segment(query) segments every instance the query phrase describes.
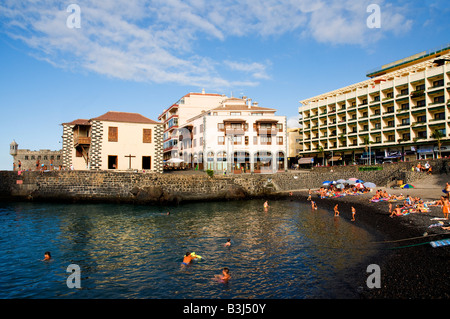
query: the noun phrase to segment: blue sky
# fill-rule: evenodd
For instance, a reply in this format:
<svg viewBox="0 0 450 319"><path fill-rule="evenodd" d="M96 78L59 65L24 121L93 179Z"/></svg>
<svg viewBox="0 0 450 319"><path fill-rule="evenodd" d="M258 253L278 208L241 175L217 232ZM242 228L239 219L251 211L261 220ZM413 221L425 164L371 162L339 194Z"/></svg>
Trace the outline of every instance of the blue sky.
<svg viewBox="0 0 450 319"><path fill-rule="evenodd" d="M300 100L364 80L367 71L387 63L450 43L450 3L446 0L415 1L351 0L332 1L328 0L166 0L38 1L2 0L0 7L0 102L1 117L0 134L0 169L12 169L12 158L9 154L9 145L14 138L21 149L61 149L62 123L79 118L92 118L110 111L137 112L155 120L162 111L187 93L202 91L237 96L246 95L264 107L276 107L278 115L285 115L295 123ZM380 7L380 28L368 28L367 19L373 12L366 11L371 3ZM77 21L72 19L77 12L67 9L72 3L79 8L80 28L68 28Z"/></svg>

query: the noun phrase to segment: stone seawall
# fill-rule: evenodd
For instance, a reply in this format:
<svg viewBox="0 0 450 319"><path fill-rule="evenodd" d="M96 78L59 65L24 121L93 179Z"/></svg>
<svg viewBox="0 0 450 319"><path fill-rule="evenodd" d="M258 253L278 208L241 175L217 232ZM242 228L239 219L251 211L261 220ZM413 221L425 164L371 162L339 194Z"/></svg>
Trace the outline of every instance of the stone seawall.
<svg viewBox="0 0 450 319"><path fill-rule="evenodd" d="M224 200L265 197L271 195L279 195L288 191L301 190L319 188L324 180L347 179L353 177L372 182L381 187L394 185L399 180L405 182L412 182L422 174L410 171L411 165L391 165L382 165L382 170L372 171L360 171L357 166L323 168L310 171L295 171L273 174L242 174L237 175L208 177L206 173L184 174L148 174L129 172L91 171L65 171L39 172L23 172L20 176L17 172L7 171L0 171L0 198L4 200L40 200L63 201L104 201L138 203L157 203L208 200Z"/></svg>

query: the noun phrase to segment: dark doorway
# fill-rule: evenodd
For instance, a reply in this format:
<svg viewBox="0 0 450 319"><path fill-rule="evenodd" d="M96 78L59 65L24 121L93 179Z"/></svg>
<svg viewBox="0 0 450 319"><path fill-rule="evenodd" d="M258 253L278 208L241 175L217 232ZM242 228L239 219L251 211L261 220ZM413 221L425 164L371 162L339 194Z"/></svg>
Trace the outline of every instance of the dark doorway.
<svg viewBox="0 0 450 319"><path fill-rule="evenodd" d="M118 163L118 156L108 156L108 169L117 169Z"/></svg>
<svg viewBox="0 0 450 319"><path fill-rule="evenodd" d="M142 159L142 168L143 170L147 170L151 169L151 157L149 156L143 156Z"/></svg>

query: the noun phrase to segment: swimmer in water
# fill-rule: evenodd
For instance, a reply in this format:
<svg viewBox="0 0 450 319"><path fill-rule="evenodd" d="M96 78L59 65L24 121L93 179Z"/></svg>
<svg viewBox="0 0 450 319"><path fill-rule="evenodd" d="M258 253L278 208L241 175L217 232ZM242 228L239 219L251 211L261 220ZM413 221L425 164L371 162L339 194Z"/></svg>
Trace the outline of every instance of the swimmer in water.
<svg viewBox="0 0 450 319"><path fill-rule="evenodd" d="M215 279L216 279L221 282L226 283L231 277L229 273L229 269L226 267L224 267L222 271L222 275L215 275Z"/></svg>
<svg viewBox="0 0 450 319"><path fill-rule="evenodd" d="M227 247L231 246L231 240L229 237L227 240L227 243L224 244L225 247Z"/></svg>
<svg viewBox="0 0 450 319"><path fill-rule="evenodd" d="M183 259L182 265L185 266L189 265L189 264L196 258L192 256L190 252L187 252Z"/></svg>
<svg viewBox="0 0 450 319"><path fill-rule="evenodd" d="M49 251L48 251L44 253L44 257L43 261L47 261L51 259L51 255Z"/></svg>
<svg viewBox="0 0 450 319"><path fill-rule="evenodd" d="M267 200L264 204L264 210L267 211L269 207L268 201Z"/></svg>
<svg viewBox="0 0 450 319"><path fill-rule="evenodd" d="M311 209L313 210L317 210L317 203L316 205L315 201L311 201Z"/></svg>

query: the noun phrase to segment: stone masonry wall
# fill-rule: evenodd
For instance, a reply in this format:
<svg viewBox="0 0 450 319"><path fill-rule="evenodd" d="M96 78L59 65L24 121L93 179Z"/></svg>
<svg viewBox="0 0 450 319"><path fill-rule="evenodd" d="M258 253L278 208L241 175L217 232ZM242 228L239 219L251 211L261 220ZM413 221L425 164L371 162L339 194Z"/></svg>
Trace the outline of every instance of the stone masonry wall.
<svg viewBox="0 0 450 319"><path fill-rule="evenodd" d="M413 172L404 165L384 165L383 170L373 171L358 171L357 167L349 167L342 169L327 168L309 171L295 171L273 174L244 174L225 176L219 175L211 178L204 174L171 174L95 171L62 171L40 172L24 172L19 176L17 172L7 171L0 171L0 199L79 201L104 201L142 203L181 202L179 201L202 200L238 199L264 196L292 190L303 190L319 188L324 180L347 179L353 177L372 182L380 187L392 185L401 179L404 183L415 181L421 174ZM448 168L448 162L443 164L435 163L436 167L444 165Z"/></svg>

